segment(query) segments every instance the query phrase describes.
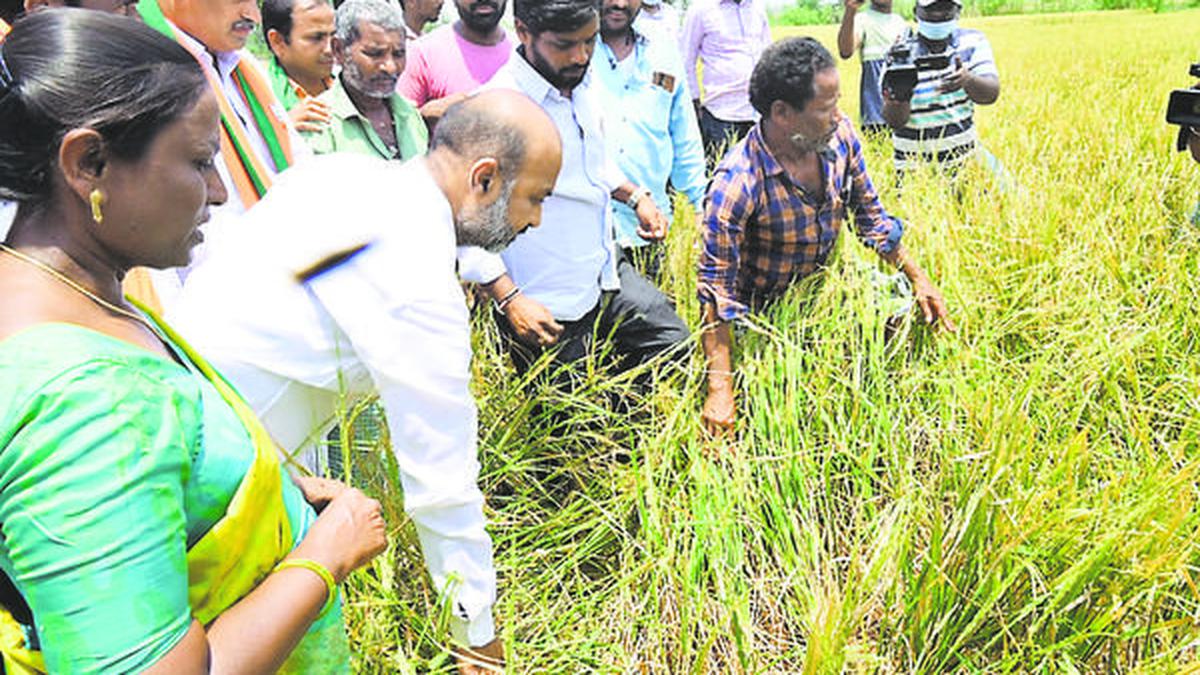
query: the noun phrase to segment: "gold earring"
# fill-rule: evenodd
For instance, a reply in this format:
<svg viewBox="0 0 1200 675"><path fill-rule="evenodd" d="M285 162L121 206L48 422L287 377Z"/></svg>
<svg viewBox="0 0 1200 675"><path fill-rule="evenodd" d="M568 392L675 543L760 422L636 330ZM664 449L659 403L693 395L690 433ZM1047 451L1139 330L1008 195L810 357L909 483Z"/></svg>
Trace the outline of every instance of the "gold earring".
<svg viewBox="0 0 1200 675"><path fill-rule="evenodd" d="M101 224L103 221L103 214L101 208L104 198L103 193L98 189L94 189L90 194L90 201L93 221L97 224Z"/></svg>

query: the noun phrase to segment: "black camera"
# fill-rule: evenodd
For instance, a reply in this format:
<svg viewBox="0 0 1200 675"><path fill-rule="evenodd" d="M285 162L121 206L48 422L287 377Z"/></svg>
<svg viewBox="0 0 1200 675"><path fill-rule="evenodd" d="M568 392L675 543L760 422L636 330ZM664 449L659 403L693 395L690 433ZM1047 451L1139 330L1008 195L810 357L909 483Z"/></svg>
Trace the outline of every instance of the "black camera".
<svg viewBox="0 0 1200 675"><path fill-rule="evenodd" d="M1187 146L1188 137L1193 129L1200 130L1200 90L1193 87L1188 89L1179 89L1172 91L1170 95L1166 117L1167 122L1181 127L1177 136L1176 147L1177 151L1183 151ZM1194 79L1200 79L1200 63L1193 63L1189 68L1189 75Z"/></svg>
<svg viewBox="0 0 1200 675"><path fill-rule="evenodd" d="M882 76L881 87L885 96L893 100L910 101L919 79L919 73L923 71L933 71L946 69L950 65L952 53L949 49L936 53L919 53L919 44L916 34L910 30L890 48L885 58L885 66Z"/></svg>

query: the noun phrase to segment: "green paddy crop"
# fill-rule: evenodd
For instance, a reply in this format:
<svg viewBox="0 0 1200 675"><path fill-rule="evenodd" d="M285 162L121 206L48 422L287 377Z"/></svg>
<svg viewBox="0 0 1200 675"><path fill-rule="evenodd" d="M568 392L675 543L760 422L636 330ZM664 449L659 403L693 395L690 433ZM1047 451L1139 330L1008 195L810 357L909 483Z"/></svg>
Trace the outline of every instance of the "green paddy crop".
<svg viewBox="0 0 1200 675"><path fill-rule="evenodd" d="M909 322L888 340L866 273L877 263L847 236L830 271L750 323L739 340L740 425L735 439L707 441L698 423L704 373L699 353L684 367L656 367L650 389L590 361L570 391L516 377L502 354L489 316L475 319L475 388L481 412L480 453L501 585L496 615L514 673L1176 672L1196 660L1200 637L1200 553L1196 503L1200 454L1200 229L1188 220L1200 193L1200 166L1172 149L1174 131L1162 122L1168 90L1189 84L1186 65L1197 56L1200 11L1161 14L1122 12L971 20L993 43L1004 87L998 104L976 113L984 144L1006 166L1011 184L1003 190L986 171L968 171L958 195L934 173L916 176L898 195L885 140L869 144L869 165L886 204L909 223L905 241L945 292L961 332L946 337ZM359 673L452 672L443 646L447 613L436 605L386 452L355 453L355 478L384 499L397 536L391 549L349 582L348 618ZM681 214L674 225L661 282L692 326L700 326L694 290L697 226ZM856 116L857 62L842 64L843 109ZM835 27L812 29L832 47Z"/></svg>

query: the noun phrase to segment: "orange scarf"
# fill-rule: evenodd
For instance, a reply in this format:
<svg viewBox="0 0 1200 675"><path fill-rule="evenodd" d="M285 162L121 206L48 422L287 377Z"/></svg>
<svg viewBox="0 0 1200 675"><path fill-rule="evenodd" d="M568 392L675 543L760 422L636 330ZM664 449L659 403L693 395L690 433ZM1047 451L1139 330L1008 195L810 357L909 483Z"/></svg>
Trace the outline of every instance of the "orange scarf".
<svg viewBox="0 0 1200 675"><path fill-rule="evenodd" d="M272 173L252 145L246 129L231 105L217 75L202 65L212 57L202 48L182 39L177 28L163 14L156 0L140 0L138 8L144 21L150 26L174 39L199 61L219 105L222 120L220 140L220 153L243 204L247 209L258 202L270 186ZM294 160L289 131L285 121L286 113L272 91L267 79L249 57L239 53L239 61L233 72L233 78L254 115L254 122L271 151L277 172L286 169Z"/></svg>

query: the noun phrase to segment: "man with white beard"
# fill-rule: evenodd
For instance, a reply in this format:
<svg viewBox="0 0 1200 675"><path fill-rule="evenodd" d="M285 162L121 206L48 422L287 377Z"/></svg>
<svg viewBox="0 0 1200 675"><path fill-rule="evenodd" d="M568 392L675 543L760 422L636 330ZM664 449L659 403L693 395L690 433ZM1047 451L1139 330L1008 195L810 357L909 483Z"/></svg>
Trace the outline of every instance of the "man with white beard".
<svg viewBox="0 0 1200 675"><path fill-rule="evenodd" d="M561 164L561 141L553 124L537 105L519 93L498 91L480 94L450 108L437 128L428 156L403 164L352 154L321 156L284 174L231 237L223 238L190 276L169 321L236 386L283 449L311 467L316 466L316 444L356 399L377 392L384 409L404 491L405 509L415 523L433 583L447 593L454 577L462 581L452 599L454 639L477 659L502 657L491 615L497 584L477 480L477 412L469 390L471 350L468 310L455 270L457 245L501 250L520 232L540 224L542 202L553 190Z"/></svg>

